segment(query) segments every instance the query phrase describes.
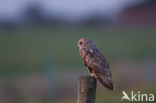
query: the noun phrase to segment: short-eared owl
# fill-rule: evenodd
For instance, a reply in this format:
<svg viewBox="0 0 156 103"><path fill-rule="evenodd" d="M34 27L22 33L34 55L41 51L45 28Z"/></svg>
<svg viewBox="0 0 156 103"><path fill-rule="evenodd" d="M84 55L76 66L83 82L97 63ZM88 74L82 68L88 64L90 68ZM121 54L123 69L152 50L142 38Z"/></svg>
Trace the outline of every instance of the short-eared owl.
<svg viewBox="0 0 156 103"><path fill-rule="evenodd" d="M91 41L85 38L81 38L78 42L79 52L80 52L80 56L82 56L83 61L85 65L88 69L91 74L89 75L93 77L94 77L101 83L106 87L111 90L112 90L114 89L114 85L112 79L112 74L110 68L109 69L109 64L105 58L102 54L98 49L95 44Z"/></svg>

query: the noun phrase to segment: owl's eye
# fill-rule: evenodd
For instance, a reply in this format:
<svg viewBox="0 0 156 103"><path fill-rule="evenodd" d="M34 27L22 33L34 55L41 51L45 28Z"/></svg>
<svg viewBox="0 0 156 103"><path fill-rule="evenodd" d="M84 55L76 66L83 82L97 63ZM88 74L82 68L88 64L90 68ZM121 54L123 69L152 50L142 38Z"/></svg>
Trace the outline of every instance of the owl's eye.
<svg viewBox="0 0 156 103"><path fill-rule="evenodd" d="M82 45L82 42L81 42L78 44Z"/></svg>

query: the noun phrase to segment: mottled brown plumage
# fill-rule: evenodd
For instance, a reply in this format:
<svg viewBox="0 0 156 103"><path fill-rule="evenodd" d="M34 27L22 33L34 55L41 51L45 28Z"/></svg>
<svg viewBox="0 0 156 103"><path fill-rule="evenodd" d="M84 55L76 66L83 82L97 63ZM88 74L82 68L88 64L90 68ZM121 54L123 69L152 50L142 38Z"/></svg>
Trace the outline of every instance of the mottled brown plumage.
<svg viewBox="0 0 156 103"><path fill-rule="evenodd" d="M93 77L94 77L101 83L106 87L111 90L115 89L114 88L114 85L112 79L112 75L111 71L109 67L109 64L105 58L102 54L98 49L95 44L91 41L85 38L81 38L78 42L79 52L80 52L80 56L82 56L83 61L85 65L88 69L91 74L89 74Z"/></svg>

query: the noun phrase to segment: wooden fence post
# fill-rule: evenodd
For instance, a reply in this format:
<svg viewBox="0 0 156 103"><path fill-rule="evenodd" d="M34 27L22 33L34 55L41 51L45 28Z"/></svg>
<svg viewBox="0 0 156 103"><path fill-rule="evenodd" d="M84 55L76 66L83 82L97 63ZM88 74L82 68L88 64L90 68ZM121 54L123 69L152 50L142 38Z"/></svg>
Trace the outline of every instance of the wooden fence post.
<svg viewBox="0 0 156 103"><path fill-rule="evenodd" d="M81 76L80 78L79 76L78 83L78 92L77 103L95 103L96 91L96 87L97 83L95 78L94 77L86 76Z"/></svg>

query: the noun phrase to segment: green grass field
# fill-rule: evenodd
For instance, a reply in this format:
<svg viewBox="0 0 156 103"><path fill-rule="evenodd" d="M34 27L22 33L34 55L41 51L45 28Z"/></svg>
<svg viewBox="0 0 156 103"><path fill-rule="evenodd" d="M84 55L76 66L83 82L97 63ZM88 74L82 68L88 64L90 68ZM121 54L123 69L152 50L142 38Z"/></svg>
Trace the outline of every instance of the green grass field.
<svg viewBox="0 0 156 103"><path fill-rule="evenodd" d="M26 29L28 30L23 29L9 30L5 29L0 29L0 75L3 76L10 75L14 75L33 72L43 72L45 67L45 62L47 57L52 56L53 58L53 63L55 67L60 69L65 68L69 69L72 68L81 67L82 65L80 56L78 51L77 42L81 37L85 37L95 42L98 46L102 52L109 60L111 62L115 61L122 58L131 59L135 61L143 60L147 56L151 56L155 58L156 56L156 29L152 29L135 28L131 29L125 28L112 29L108 28L79 28L79 29L67 27L65 28L58 28L40 28Z"/></svg>
<svg viewBox="0 0 156 103"><path fill-rule="evenodd" d="M21 88L26 89L26 91L19 93L23 94L27 93L27 95L21 97L25 99L25 100L19 102L25 103L31 99L31 93L33 93L30 89L39 85L32 85L30 84L34 82L32 79L39 81L43 78L43 84L39 82L37 83L40 85L45 85L41 89L46 88L45 74L47 67L47 62L53 65L58 72L59 73L55 72L55 76L56 74L58 79L59 92L70 95L74 97L66 98L65 94L63 98L60 97L59 103L71 103L76 102L76 87L76 80L78 74L83 75L80 71L87 71L84 69L77 69L80 68L84 68L81 58L78 51L77 42L80 38L85 37L95 42L102 52L107 58L112 65L115 61L126 60L135 61L132 63L139 63L138 61L142 62L149 57L155 60L156 56L156 29L152 28L147 29L139 28L120 28L116 29L106 28L68 28L70 27L62 28L41 28L37 28L27 29L4 29L0 29L0 76L5 78L1 78L1 82L4 86L8 84L12 88L14 85L18 87L16 93ZM123 85L127 83L120 82L123 80L122 75L119 79L116 74L118 70L114 70L114 79L117 86L117 90L112 92L103 87L97 89L96 103L101 103L105 102L114 103L119 103L122 96ZM143 85L141 84L137 87L137 84L130 88L128 87L126 90L129 94L131 90L137 91L141 91L144 93L148 92L155 93L156 91L154 85ZM68 88L72 88L75 93L74 95L69 90L69 93L65 93ZM42 103L41 98L35 98L36 96L34 93L33 98ZM39 78L33 79L36 75L35 73L42 75L37 76ZM29 85L18 85L20 83L25 83ZM124 77L128 80L128 75ZM39 94L44 94L41 92L36 92ZM19 77L16 82L16 76ZM20 100L20 96L16 99ZM68 78L64 79L65 75ZM27 88L27 86L30 86L31 88ZM120 74L124 75L124 72ZM30 78L28 74L31 74ZM126 70L131 69L130 67ZM67 82L67 84L62 84ZM62 73L60 76L60 72ZM45 103L45 101L42 102Z"/></svg>

